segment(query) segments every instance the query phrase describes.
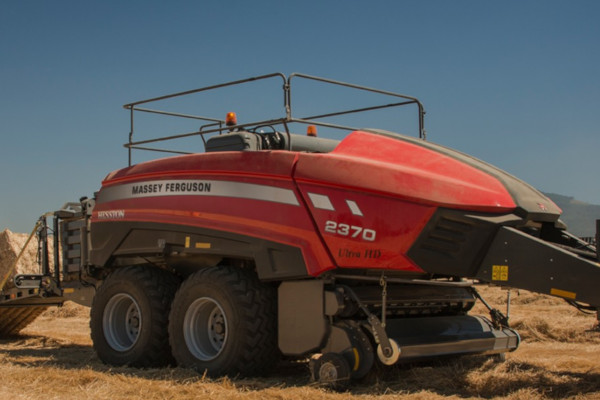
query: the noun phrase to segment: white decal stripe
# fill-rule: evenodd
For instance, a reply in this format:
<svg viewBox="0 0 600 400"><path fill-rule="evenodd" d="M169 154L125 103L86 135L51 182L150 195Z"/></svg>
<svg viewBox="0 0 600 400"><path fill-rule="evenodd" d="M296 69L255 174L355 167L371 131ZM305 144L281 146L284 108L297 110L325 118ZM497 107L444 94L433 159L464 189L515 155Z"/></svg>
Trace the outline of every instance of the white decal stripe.
<svg viewBox="0 0 600 400"><path fill-rule="evenodd" d="M362 216L363 216L363 214L358 205L355 201L350 200L346 200L346 202L350 209L353 215Z"/></svg>
<svg viewBox="0 0 600 400"><path fill-rule="evenodd" d="M156 180L132 183L103 188L98 195L99 202L106 202L125 199L170 196L214 196L252 199L299 206L299 202L293 190L273 186L227 181L205 180Z"/></svg>
<svg viewBox="0 0 600 400"><path fill-rule="evenodd" d="M320 209L326 210L335 211L335 209L328 196L312 193L309 192L308 195L312 203L315 208Z"/></svg>

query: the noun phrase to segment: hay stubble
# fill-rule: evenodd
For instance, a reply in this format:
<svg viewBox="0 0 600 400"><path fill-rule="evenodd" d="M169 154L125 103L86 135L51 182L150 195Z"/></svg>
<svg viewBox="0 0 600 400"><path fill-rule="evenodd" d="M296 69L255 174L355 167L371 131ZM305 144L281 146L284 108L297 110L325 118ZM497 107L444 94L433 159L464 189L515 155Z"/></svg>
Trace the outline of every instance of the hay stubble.
<svg viewBox="0 0 600 400"><path fill-rule="evenodd" d="M188 370L176 368L142 370L124 367L114 368L102 364L93 353L89 336L88 309L73 305L49 310L13 340L0 340L0 396L13 399L43 398L48 399L203 399L344 399L349 398L372 399L456 399L475 398L498 399L600 399L600 332L590 330L596 322L595 316L582 314L559 300L522 291L517 296L514 291L511 321L525 339L518 351L507 354L507 361L502 363L486 357L462 357L374 371L364 381L354 383L346 393L334 393L309 383L307 366L302 363L284 363L270 377L249 379L208 379ZM506 292L495 288L483 289L485 297L501 307ZM476 312L484 314L480 306Z"/></svg>

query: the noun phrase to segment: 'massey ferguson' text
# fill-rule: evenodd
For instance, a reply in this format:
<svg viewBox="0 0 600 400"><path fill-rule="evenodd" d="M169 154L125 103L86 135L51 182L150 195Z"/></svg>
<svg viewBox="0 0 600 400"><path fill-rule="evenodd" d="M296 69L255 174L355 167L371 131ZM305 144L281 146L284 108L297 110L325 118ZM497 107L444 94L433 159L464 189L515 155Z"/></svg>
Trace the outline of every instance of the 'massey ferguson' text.
<svg viewBox="0 0 600 400"><path fill-rule="evenodd" d="M199 181L197 182L173 182L157 183L136 185L132 186L132 195L136 195L154 193L158 194L163 193L184 193L207 192L211 192L211 183Z"/></svg>

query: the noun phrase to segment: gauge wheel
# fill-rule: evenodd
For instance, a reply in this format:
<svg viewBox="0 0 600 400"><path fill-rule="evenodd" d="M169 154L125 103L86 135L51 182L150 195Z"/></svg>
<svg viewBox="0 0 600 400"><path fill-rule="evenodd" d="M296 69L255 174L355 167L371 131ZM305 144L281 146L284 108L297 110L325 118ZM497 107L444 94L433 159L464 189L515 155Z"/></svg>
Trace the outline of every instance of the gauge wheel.
<svg viewBox="0 0 600 400"><path fill-rule="evenodd" d="M349 386L351 375L350 367L344 356L338 353L329 352L322 355L318 358L312 359L310 362L310 367L312 378L313 380L323 386L339 391L345 390Z"/></svg>

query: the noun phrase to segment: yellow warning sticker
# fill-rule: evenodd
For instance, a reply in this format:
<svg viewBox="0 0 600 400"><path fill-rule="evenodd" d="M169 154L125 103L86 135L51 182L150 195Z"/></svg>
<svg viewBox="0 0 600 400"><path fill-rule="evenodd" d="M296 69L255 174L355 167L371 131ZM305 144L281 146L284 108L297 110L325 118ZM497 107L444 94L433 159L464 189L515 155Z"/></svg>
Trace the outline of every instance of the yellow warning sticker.
<svg viewBox="0 0 600 400"><path fill-rule="evenodd" d="M492 272L492 280L497 281L508 281L508 275L509 267L506 265L493 265Z"/></svg>
<svg viewBox="0 0 600 400"><path fill-rule="evenodd" d="M576 298L576 293L562 290L558 289L552 288L550 292L550 294L561 297L575 300Z"/></svg>

